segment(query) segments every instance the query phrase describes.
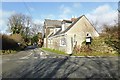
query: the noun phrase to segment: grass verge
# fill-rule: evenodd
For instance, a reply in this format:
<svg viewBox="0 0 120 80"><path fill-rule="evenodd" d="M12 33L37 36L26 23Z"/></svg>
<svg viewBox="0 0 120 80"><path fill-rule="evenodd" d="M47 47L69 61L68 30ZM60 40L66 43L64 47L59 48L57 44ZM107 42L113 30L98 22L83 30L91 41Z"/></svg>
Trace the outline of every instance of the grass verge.
<svg viewBox="0 0 120 80"><path fill-rule="evenodd" d="M82 52L80 53L75 53L72 55L77 56L92 56L99 57L97 56L104 57L109 57L116 56L120 56L120 54L116 53L108 53L96 52Z"/></svg>
<svg viewBox="0 0 120 80"><path fill-rule="evenodd" d="M116 53L109 53L95 52L82 52L80 53L74 53L71 55L76 56L92 56L99 57L97 56L104 57L109 57L116 56L120 56L120 54ZM55 53L64 55L68 55L68 54L62 51L57 50L48 48L42 48L43 50Z"/></svg>
<svg viewBox="0 0 120 80"><path fill-rule="evenodd" d="M20 49L15 49L13 50L0 50L0 53L3 55L11 54L15 54L20 51L22 50Z"/></svg>
<svg viewBox="0 0 120 80"><path fill-rule="evenodd" d="M59 50L47 48L41 48L44 50L55 53L65 55L66 55L68 54L64 52Z"/></svg>

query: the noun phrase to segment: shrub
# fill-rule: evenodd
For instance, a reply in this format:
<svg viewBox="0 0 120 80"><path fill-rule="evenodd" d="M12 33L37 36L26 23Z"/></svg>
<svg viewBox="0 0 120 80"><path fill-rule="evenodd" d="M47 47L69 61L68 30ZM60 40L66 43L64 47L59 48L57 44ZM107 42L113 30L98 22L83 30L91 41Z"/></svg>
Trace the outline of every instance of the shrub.
<svg viewBox="0 0 120 80"><path fill-rule="evenodd" d="M2 48L0 49L5 50L19 50L23 48L24 48L25 44L24 46L24 42L22 42L22 38L18 35L10 35L12 36L5 35L1 35L0 39L2 42ZM18 42L22 44L20 45L18 45Z"/></svg>

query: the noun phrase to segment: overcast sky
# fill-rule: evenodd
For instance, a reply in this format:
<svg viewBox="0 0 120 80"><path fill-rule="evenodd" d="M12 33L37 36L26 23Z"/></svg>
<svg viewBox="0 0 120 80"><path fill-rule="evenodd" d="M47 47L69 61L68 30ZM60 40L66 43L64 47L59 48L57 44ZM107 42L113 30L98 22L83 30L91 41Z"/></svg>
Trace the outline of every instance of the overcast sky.
<svg viewBox="0 0 120 80"><path fill-rule="evenodd" d="M0 16L0 22L3 22L1 23L0 24L0 32L3 33L7 33L6 31L8 28L6 24L7 24L8 17L15 13L20 13L28 15L32 17L34 22L38 24L43 24L45 18L46 19L60 19L58 20L65 19L69 19L74 16L74 17L78 17L82 15L86 15L86 16L90 21L94 23L97 22L98 24L98 26L95 26L98 31L100 31L101 27L101 25L107 23L105 24L110 24L110 25L114 24L115 20L117 20L118 15L117 14L118 3L116 2L3 2L2 5L2 11L0 8L0 14L2 14L2 16Z"/></svg>

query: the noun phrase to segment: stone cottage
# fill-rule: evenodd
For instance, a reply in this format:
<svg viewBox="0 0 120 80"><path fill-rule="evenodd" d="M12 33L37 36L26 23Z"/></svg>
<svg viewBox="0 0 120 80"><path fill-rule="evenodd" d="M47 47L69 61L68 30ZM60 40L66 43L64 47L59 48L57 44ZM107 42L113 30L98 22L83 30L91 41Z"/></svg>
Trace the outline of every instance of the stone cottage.
<svg viewBox="0 0 120 80"><path fill-rule="evenodd" d="M87 16L83 15L77 18L73 18L70 20L65 20L59 21L61 20L55 20L45 19L44 26L44 32L45 36L44 41L44 47L48 48L55 49L59 50L64 51L69 54L71 54L73 50L75 45L80 46L81 46L81 44L84 40L85 42L86 34L90 33L88 34L90 34L92 38L96 37L100 36L99 35L95 28L86 17Z"/></svg>

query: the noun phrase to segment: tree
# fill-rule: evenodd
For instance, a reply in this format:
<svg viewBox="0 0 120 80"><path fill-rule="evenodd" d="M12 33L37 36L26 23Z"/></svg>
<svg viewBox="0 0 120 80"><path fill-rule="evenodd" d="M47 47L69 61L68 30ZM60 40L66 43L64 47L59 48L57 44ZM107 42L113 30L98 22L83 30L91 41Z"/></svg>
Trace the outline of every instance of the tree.
<svg viewBox="0 0 120 80"><path fill-rule="evenodd" d="M37 34L33 36L31 40L31 44L36 43L37 43L39 39L38 34Z"/></svg>
<svg viewBox="0 0 120 80"><path fill-rule="evenodd" d="M12 34L20 34L23 38L27 46L29 42L30 44L31 40L30 42L31 38L34 38L33 42L37 42L38 41L36 35L38 32L42 31L42 25L38 24L40 25L36 24L35 25L32 21L32 19L28 16L23 14L18 13L11 15L8 19L8 24L10 32L12 32Z"/></svg>
<svg viewBox="0 0 120 80"><path fill-rule="evenodd" d="M116 21L114 25L103 25L103 31L105 40L105 44L106 43L114 49L119 53L120 53L120 37L119 39L120 30L119 25Z"/></svg>
<svg viewBox="0 0 120 80"><path fill-rule="evenodd" d="M31 33L30 31L31 35L34 35L38 33L38 32L42 32L43 30L42 29L42 25L41 24L37 24L33 23L31 29L30 28Z"/></svg>
<svg viewBox="0 0 120 80"><path fill-rule="evenodd" d="M29 32L26 32L26 28L31 26L31 21L32 21L30 17L29 16L18 13L12 15L10 15L12 16L8 18L8 26L10 30L11 33L12 31L12 34L20 34L22 35Z"/></svg>
<svg viewBox="0 0 120 80"><path fill-rule="evenodd" d="M30 32L30 28L32 25L32 19L28 16L23 14L17 13L12 15L8 18L8 26L11 33L12 31L12 34L20 34L23 38L26 43L26 45L29 41Z"/></svg>

